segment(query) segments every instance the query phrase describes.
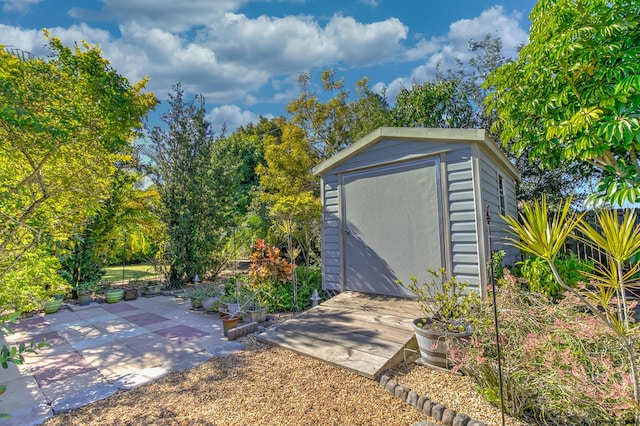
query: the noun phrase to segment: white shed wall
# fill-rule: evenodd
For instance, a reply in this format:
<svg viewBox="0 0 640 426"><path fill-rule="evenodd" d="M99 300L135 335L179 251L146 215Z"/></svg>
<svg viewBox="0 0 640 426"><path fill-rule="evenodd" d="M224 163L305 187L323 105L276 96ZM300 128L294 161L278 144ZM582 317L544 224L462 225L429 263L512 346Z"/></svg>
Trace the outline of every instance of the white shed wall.
<svg viewBox="0 0 640 426"><path fill-rule="evenodd" d="M427 156L441 156L444 166L442 179L444 187L442 196L447 216L443 218L446 222L444 239L446 240L443 266L449 268L459 280L468 282L471 288L480 288L477 231L474 209L473 177L471 161L471 151L468 144L453 144L434 142L395 140L383 140L352 158L339 165L322 177L323 217L322 239L323 249L323 285L326 290L342 290L341 261L341 226L339 192L341 174L348 171L379 166L385 164L410 160ZM407 271L420 277L426 277L426 261L424 265L417 266L415 271Z"/></svg>
<svg viewBox="0 0 640 426"><path fill-rule="evenodd" d="M507 224L501 217L501 211L499 193L499 176L502 176L503 188L505 199L505 210L506 216L517 216L517 205L515 188L516 182L505 171L498 168L483 151L480 155L483 216L486 215L486 209L489 205L491 217L492 250L505 250L506 254L503 260L503 265L512 265L519 260L519 250L509 244L506 237L510 237L507 228Z"/></svg>

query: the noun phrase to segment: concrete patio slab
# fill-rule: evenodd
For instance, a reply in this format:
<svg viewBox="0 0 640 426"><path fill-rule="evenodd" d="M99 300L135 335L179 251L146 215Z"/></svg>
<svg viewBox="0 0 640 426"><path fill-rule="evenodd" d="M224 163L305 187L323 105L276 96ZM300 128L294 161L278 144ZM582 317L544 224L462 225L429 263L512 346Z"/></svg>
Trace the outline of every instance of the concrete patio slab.
<svg viewBox="0 0 640 426"><path fill-rule="evenodd" d="M8 385L7 392L0 397L0 412L7 412L13 417L0 420L0 426L41 424L55 412L71 410L112 395L119 389L130 389L152 382L172 371L179 371L205 362L213 356L226 356L245 348L241 343L228 341L223 335L219 316L190 310L190 302L170 296L159 296L114 304L94 303L82 309L64 309L57 313L26 318L13 325L14 334L0 338L0 344L16 344L45 339L51 344L36 354L26 354L26 364L1 371L2 381Z"/></svg>

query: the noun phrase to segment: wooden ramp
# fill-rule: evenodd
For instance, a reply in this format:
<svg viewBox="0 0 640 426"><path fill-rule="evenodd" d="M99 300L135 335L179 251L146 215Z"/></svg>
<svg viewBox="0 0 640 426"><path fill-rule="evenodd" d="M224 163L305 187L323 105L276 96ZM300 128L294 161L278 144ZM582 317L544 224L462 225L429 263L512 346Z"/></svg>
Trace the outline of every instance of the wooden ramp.
<svg viewBox="0 0 640 426"><path fill-rule="evenodd" d="M313 308L281 324L258 335L257 340L288 349L325 361L335 366L345 368L363 376L374 379L382 372L398 364L403 360L404 348L417 349L411 321L420 316L417 303L412 299L383 296L352 292L344 292Z"/></svg>

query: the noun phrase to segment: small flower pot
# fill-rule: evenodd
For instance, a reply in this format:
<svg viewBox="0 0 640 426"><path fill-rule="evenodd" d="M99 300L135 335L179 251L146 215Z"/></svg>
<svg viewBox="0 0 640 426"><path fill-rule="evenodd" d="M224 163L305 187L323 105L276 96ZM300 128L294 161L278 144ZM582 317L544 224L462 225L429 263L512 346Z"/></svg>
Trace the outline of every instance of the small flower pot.
<svg viewBox="0 0 640 426"><path fill-rule="evenodd" d="M232 329L237 327L238 323L238 317L235 317L231 318L228 316L224 316L220 319L222 319L223 329L223 333L225 337L228 337L228 331Z"/></svg>
<svg viewBox="0 0 640 426"><path fill-rule="evenodd" d="M79 294L78 297L78 304L81 306L86 306L90 304L92 300L92 298L90 294Z"/></svg>
<svg viewBox="0 0 640 426"><path fill-rule="evenodd" d="M124 291L121 289L112 289L106 291L105 296L106 302L109 303L113 304L114 303L118 303L123 297Z"/></svg>

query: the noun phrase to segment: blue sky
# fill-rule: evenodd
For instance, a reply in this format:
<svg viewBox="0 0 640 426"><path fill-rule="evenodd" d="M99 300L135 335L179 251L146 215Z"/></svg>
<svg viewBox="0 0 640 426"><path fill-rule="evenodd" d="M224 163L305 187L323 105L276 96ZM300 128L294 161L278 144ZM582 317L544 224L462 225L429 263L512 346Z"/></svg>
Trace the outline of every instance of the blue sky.
<svg viewBox="0 0 640 426"><path fill-rule="evenodd" d="M80 40L100 45L104 55L119 72L133 81L150 76L149 88L163 102L174 83L180 82L189 94L205 94L209 116L217 132L225 122L230 130L257 119L259 115L274 116L285 114L284 105L298 94L296 74L310 71L314 90L319 91L319 74L323 70L331 67L352 91L356 81L366 76L374 88L388 87L389 99L402 87L430 79L438 62L445 69L454 66L456 58L467 60L469 39L481 40L488 33L502 38L505 55L515 56L517 46L526 41L529 27L528 17L535 0L417 0L405 1L371 0L0 0L0 43L45 56L41 28L46 28L68 45ZM159 111L150 118L151 124L157 124Z"/></svg>

